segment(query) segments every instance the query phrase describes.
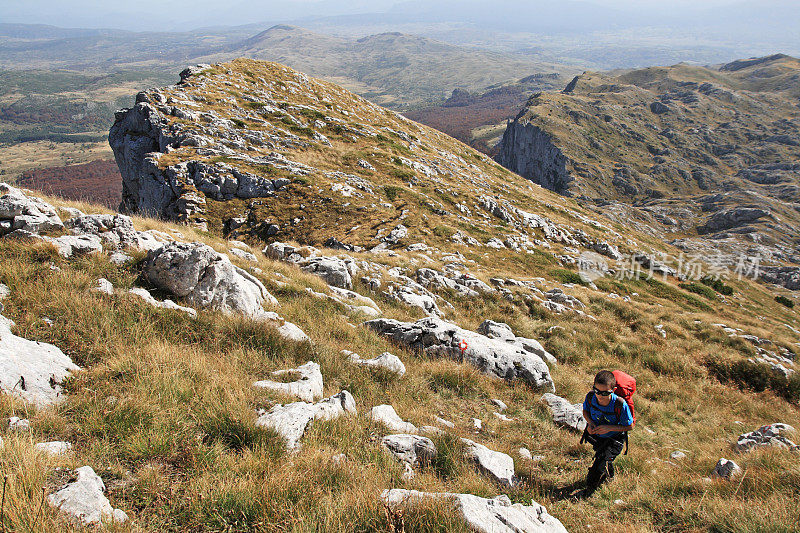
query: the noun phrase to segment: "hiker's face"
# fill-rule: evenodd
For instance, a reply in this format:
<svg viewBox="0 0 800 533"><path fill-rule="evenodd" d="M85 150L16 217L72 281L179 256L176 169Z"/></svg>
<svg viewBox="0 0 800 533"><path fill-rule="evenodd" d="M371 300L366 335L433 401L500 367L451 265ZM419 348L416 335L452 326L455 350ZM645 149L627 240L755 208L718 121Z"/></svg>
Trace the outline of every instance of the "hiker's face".
<svg viewBox="0 0 800 533"><path fill-rule="evenodd" d="M595 394L598 404L602 406L608 406L611 400L611 395L604 396L599 394ZM613 391L613 387L605 384L594 383L594 388L599 391Z"/></svg>

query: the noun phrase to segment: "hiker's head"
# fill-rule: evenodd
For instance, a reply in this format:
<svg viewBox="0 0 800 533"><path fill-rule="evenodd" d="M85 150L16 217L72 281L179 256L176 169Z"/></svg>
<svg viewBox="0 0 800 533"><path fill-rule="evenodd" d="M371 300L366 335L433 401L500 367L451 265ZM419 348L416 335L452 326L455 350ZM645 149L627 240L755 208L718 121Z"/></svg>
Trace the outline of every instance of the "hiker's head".
<svg viewBox="0 0 800 533"><path fill-rule="evenodd" d="M613 392L616 385L616 380L612 372L605 370L599 372L595 377L593 387L597 401L599 404L604 406L609 404L611 399L610 393Z"/></svg>

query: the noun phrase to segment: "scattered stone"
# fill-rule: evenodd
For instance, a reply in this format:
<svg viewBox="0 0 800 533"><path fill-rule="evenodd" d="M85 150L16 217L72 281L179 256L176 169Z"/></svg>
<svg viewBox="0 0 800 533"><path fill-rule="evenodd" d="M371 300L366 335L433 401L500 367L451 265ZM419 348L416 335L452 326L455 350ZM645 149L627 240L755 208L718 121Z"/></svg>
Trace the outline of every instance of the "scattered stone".
<svg viewBox="0 0 800 533"><path fill-rule="evenodd" d="M445 427L452 429L455 428L455 424L452 422L442 418L436 415L435 420L436 424Z"/></svg>
<svg viewBox="0 0 800 533"><path fill-rule="evenodd" d="M33 446L38 451L51 456L59 456L67 453L72 450L72 444L61 441L52 441L50 442L38 443Z"/></svg>
<svg viewBox="0 0 800 533"><path fill-rule="evenodd" d="M91 290L98 292L108 295L114 295L114 288L112 283L108 280L104 278L101 278L97 280L95 287Z"/></svg>
<svg viewBox="0 0 800 533"><path fill-rule="evenodd" d="M9 431L16 432L26 432L30 430L30 421L27 419L21 419L15 416L9 417Z"/></svg>
<svg viewBox="0 0 800 533"><path fill-rule="evenodd" d="M658 324L654 326L654 328L663 338L667 338L667 334L664 328L663 324Z"/></svg>
<svg viewBox="0 0 800 533"><path fill-rule="evenodd" d="M502 401L498 399L491 399L490 402L494 405L501 411L503 411L507 409L507 405Z"/></svg>
<svg viewBox="0 0 800 533"><path fill-rule="evenodd" d="M490 500L469 494L443 493L426 493L412 490L398 489L386 489L380 497L393 511L421 504L431 500L443 500L452 502L469 527L480 533L568 533L558 519L548 514L545 507L533 501L528 507L520 503L512 504L507 495L500 495Z"/></svg>
<svg viewBox="0 0 800 533"><path fill-rule="evenodd" d="M721 458L716 465L712 475L715 477L720 477L726 479L730 479L733 477L737 476L741 473L741 469L734 461Z"/></svg>
<svg viewBox="0 0 800 533"><path fill-rule="evenodd" d="M283 375L295 373L300 376L296 381L286 383L269 380L258 381L253 384L255 387L264 388L277 391L296 396L302 400L309 402L313 402L323 396L323 377L320 370L320 366L314 362L310 361L297 368L274 371L270 375L276 377Z"/></svg>
<svg viewBox="0 0 800 533"><path fill-rule="evenodd" d="M265 311L260 314L257 319L272 325L283 338L295 342L311 342L310 337L299 327L293 323L286 321L283 317L272 311Z"/></svg>
<svg viewBox="0 0 800 533"><path fill-rule="evenodd" d="M69 484L64 488L48 497L48 503L52 506L71 516L73 520L84 526L100 524L104 521L109 521L115 523L122 523L128 520L127 514L121 510L113 508L108 499L104 496L105 486L102 480L90 466L84 466L76 470L77 479Z"/></svg>
<svg viewBox="0 0 800 533"><path fill-rule="evenodd" d="M61 399L63 389L61 384L70 372L79 371L79 367L59 349L51 344L31 341L13 335L10 328L14 325L13 321L0 315L0 391L13 394L41 407L54 403Z"/></svg>
<svg viewBox="0 0 800 533"><path fill-rule="evenodd" d="M396 356L388 352L385 352L375 358L369 359L362 359L358 354L344 350L341 352L349 357L349 361L355 364L372 368L381 368L394 373L401 377L405 374L406 368L400 359Z"/></svg>
<svg viewBox="0 0 800 533"><path fill-rule="evenodd" d="M571 404L569 401L554 394L548 393L542 396L541 401L546 402L553 416L553 421L558 425L569 428L581 434L586 427L586 422L582 413L583 409L582 404Z"/></svg>
<svg viewBox="0 0 800 533"><path fill-rule="evenodd" d="M791 450L800 449L800 447L786 437L786 435L794 434L795 430L791 425L780 423L775 423L770 425L765 425L754 431L740 435L734 447L738 452L749 452L755 448L767 446L773 446Z"/></svg>
<svg viewBox="0 0 800 533"><path fill-rule="evenodd" d="M516 483L514 472L515 472L513 458L504 453L495 451L490 449L485 446L470 440L461 438L461 440L465 445L465 457L474 462L483 473L488 475L501 484L512 488Z"/></svg>
<svg viewBox="0 0 800 533"><path fill-rule="evenodd" d="M501 413L497 412L494 412L493 415L501 421L506 422L513 422L514 420Z"/></svg>
<svg viewBox="0 0 800 533"><path fill-rule="evenodd" d="M356 414L355 402L351 394L346 390L315 404L304 402L296 402L284 405L279 403L268 412L261 413L256 422L256 426L273 428L283 437L289 451L297 451L300 447L300 440L311 423L315 420L331 420L347 413Z"/></svg>
<svg viewBox="0 0 800 533"><path fill-rule="evenodd" d="M136 230L130 217L119 214L93 214L72 218L64 225L76 236L92 238L103 241L116 248L132 247L144 250L153 250L174 239L163 233L151 231L141 232Z"/></svg>
<svg viewBox="0 0 800 533"><path fill-rule="evenodd" d="M472 427L474 431L478 432L482 430L482 422L480 419L476 418L472 418L471 420L472 424Z"/></svg>
<svg viewBox="0 0 800 533"><path fill-rule="evenodd" d="M402 420L391 405L386 404L373 407L370 413L370 418L375 421L383 424L392 431L409 434L418 432L418 428L412 424Z"/></svg>
<svg viewBox="0 0 800 533"><path fill-rule="evenodd" d="M686 458L687 457L685 453L681 451L677 450L675 451L674 451L670 454L670 458L674 460L681 460Z"/></svg>
<svg viewBox="0 0 800 533"><path fill-rule="evenodd" d="M532 454L530 450L524 447L520 447L522 448L519 448L518 453L521 457L528 460L532 460L533 459Z"/></svg>
<svg viewBox="0 0 800 533"><path fill-rule="evenodd" d="M184 243L174 242L149 252L144 263L143 272L148 281L159 287L187 300L187 302L199 307L207 307L228 312L238 312L254 318L261 318L264 313L262 305L267 304L277 306L278 302L257 278L232 264L227 256L220 254L209 246L201 243Z"/></svg>
<svg viewBox="0 0 800 533"><path fill-rule="evenodd" d="M437 318L429 317L412 323L383 318L365 322L365 324L385 336L393 338L395 341L432 356L441 356L470 363L485 373L509 380L520 379L537 389L554 390L554 386L546 363L533 353L500 340L491 339L480 334L463 329L453 324Z"/></svg>

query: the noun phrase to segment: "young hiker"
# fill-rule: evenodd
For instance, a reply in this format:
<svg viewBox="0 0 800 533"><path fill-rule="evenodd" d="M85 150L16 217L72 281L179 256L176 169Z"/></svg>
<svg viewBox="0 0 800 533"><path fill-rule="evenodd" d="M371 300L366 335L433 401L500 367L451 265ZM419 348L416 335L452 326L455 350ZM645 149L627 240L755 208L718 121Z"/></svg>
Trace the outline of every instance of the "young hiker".
<svg viewBox="0 0 800 533"><path fill-rule="evenodd" d="M630 397L635 390L635 380L626 374L618 371L612 372L604 370L595 375L593 390L587 394L583 406L583 415L587 423L581 442L587 441L593 446L595 453L594 461L589 470L586 481L587 485L583 495L588 497L605 481L614 478L614 469L613 462L627 443L627 432L632 430L635 422ZM619 376L622 384L618 384L615 374Z"/></svg>

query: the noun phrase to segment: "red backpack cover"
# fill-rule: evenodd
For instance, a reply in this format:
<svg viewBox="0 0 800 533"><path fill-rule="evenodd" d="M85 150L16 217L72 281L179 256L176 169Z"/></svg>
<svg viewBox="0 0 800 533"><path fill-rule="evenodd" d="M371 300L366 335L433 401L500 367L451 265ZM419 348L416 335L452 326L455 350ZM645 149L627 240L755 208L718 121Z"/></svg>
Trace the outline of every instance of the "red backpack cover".
<svg viewBox="0 0 800 533"><path fill-rule="evenodd" d="M636 382L634 378L628 374L619 370L612 371L616 381L616 386L614 390L615 394L625 400L629 407L633 418L633 424L635 425L636 418L635 416L634 405L632 397L636 390Z"/></svg>

